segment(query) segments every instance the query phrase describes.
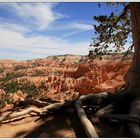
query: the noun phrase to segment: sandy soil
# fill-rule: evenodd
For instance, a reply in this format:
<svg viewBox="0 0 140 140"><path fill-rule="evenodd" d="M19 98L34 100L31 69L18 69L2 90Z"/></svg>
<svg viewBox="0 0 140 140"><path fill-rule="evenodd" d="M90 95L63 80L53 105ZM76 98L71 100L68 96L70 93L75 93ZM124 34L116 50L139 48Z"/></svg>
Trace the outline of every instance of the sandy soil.
<svg viewBox="0 0 140 140"><path fill-rule="evenodd" d="M72 113L64 113L59 112L61 113L54 115L56 116L46 116L39 118L38 116L22 118L22 119L14 121L9 123L1 124L0 127L0 137L3 138L76 138L74 137L82 138L87 137L81 124L77 116L76 112ZM98 119L96 120L95 118L91 117L90 119L94 125L96 129L96 130L100 137L110 138L111 137L129 137L127 133L123 129L122 133L120 133L121 127L120 123L105 121L104 121L101 123Z"/></svg>

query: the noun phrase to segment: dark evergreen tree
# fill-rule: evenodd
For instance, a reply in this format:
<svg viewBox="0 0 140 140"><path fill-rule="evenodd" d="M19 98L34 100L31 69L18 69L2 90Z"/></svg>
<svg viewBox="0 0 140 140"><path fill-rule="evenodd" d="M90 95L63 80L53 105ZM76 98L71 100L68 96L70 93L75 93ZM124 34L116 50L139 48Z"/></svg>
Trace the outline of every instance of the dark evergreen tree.
<svg viewBox="0 0 140 140"><path fill-rule="evenodd" d="M39 115L45 115L48 113L54 113L68 109L66 108L71 108L75 107L79 118L81 122L88 137L99 137L91 123L88 119L84 111L83 106L90 107L90 109L92 105L94 115L99 118L103 117L107 119L118 119L123 121L127 121L127 125L130 133L132 137L140 137L140 126L139 128L140 120L140 63L140 3L135 2L133 3L110 3L113 5L120 5L124 6L124 7L121 13L117 15L113 12L108 16L104 15L93 18L100 23L94 27L98 36L94 40L92 44L96 48L94 51L96 55L102 54L106 54L112 51L108 49L110 44L113 44L116 49L115 53L116 52L120 51L123 47L127 41L127 37L132 34L132 43L131 47L134 46L134 55L132 64L126 76L126 83L125 87L121 90L113 94L105 92L97 94L82 95L77 97L77 95L73 101L68 101L57 103L50 104L41 108L35 108L31 107L21 112L15 112L14 114L10 113L5 115L5 114L0 116L0 122L9 119L14 118L33 112ZM37 101L36 100L36 104L44 104Z"/></svg>
<svg viewBox="0 0 140 140"><path fill-rule="evenodd" d="M94 36L93 41L91 44L95 49L94 48L94 53L95 57L98 55L100 55L112 53L116 53L122 51L124 48L124 46L127 42L128 37L131 38L132 34L131 20L130 17L130 4L128 3L107 3L109 6L116 5L118 6L116 8L120 7L124 7L124 9L120 12L122 13L115 12L111 12L109 16L105 15L95 16L93 17L97 24L95 24L93 25L95 30L95 38ZM129 46L132 48L133 45ZM112 47L109 47L110 46Z"/></svg>
<svg viewBox="0 0 140 140"><path fill-rule="evenodd" d="M121 102L123 105L127 104L127 106L122 112L123 115L116 116L107 116L110 118L119 118L127 120L137 119L138 121L140 114L140 62L140 3L135 2L132 2L128 3L110 3L108 4L116 5L120 5L124 6L124 7L121 13L117 15L113 12L108 16L105 15L95 16L94 17L95 20L98 21L98 25L94 25L95 32L97 35L97 37L93 39L93 43L92 44L95 48L95 55L106 54L112 52L112 50L108 49L111 43L116 50L113 52L120 52L123 47L127 41L128 36L132 34L132 44L129 49L130 51L133 45L134 49L134 55L132 64L130 68L125 77L126 83L126 84L123 90L109 97L110 95L107 96L108 99L114 103L115 102L116 102L115 106L120 106ZM138 123L139 122L129 122L128 124L131 135L131 136L136 137L140 137L140 129ZM128 115L126 116L124 115L127 108L128 110ZM121 107L118 108L121 110Z"/></svg>

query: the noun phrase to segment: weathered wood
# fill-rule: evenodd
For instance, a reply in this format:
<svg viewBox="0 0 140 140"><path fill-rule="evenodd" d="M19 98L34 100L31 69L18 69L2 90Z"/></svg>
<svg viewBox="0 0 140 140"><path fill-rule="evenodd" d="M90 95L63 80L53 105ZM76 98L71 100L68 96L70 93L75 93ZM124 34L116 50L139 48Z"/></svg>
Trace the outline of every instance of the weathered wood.
<svg viewBox="0 0 140 140"><path fill-rule="evenodd" d="M97 111L95 115L99 117L100 117L106 114L109 114L114 111L114 108L113 104L110 104L106 106Z"/></svg>
<svg viewBox="0 0 140 140"><path fill-rule="evenodd" d="M93 102L99 98L104 98L108 97L108 93L106 92L101 92L103 93L94 94L90 93L92 94L84 95L80 96L79 98L82 102L87 101L93 101Z"/></svg>
<svg viewBox="0 0 140 140"><path fill-rule="evenodd" d="M49 105L50 103L38 100L30 99L29 100L25 100L25 104L26 103L30 105L33 105L37 107L43 107Z"/></svg>
<svg viewBox="0 0 140 140"><path fill-rule="evenodd" d="M135 117L140 118L140 98L138 95L133 102L131 104L129 115ZM135 122L132 122L128 123L129 130L132 137L140 137L140 128L138 122L133 123Z"/></svg>
<svg viewBox="0 0 140 140"><path fill-rule="evenodd" d="M94 127L87 117L83 108L82 103L79 99L77 101L76 99L75 105L79 118L81 122L88 137L93 138L98 138L99 137L97 133L96 132L95 128Z"/></svg>
<svg viewBox="0 0 140 140"><path fill-rule="evenodd" d="M57 103L50 104L44 107L40 108L32 107L26 108L23 110L19 112L7 112L3 114L1 114L0 118L0 122L10 119L16 118L17 117L22 116L26 114L32 113L33 112L39 115L46 114L47 112L51 112L52 110L52 112L62 110L69 108L74 107L74 103L76 99L72 101L68 101L60 103L61 102ZM97 94L93 94L83 95L78 98L83 102L88 102L90 99L90 101L93 100L93 102L99 98L101 98L108 95L107 94L106 92L102 92L104 93ZM44 102L34 101L31 100L30 103L34 103L36 105L40 105L44 106L45 104Z"/></svg>
<svg viewBox="0 0 140 140"><path fill-rule="evenodd" d="M126 121L132 123L136 123L140 124L140 117L136 116L132 116L131 114L131 116L129 115L115 114L105 114L99 117L109 119L114 119L122 121Z"/></svg>
<svg viewBox="0 0 140 140"><path fill-rule="evenodd" d="M8 112L1 114L0 118L0 122L11 119L25 115L32 112L38 114L39 114L43 111L42 110L37 108L32 107L28 107L30 108L27 108L19 112Z"/></svg>
<svg viewBox="0 0 140 140"><path fill-rule="evenodd" d="M45 111L43 112L50 110L48 111L52 111L64 109L68 108L73 107L73 105L77 99L75 99L75 100L63 102L61 103L54 103L47 106L43 108L42 107L42 111ZM109 96L108 95L108 93L107 92L103 92L103 93L96 94L92 94L84 95L80 96L79 98L83 104L83 102L88 102L89 100L94 102L95 101L99 99L97 98L101 98Z"/></svg>
<svg viewBox="0 0 140 140"><path fill-rule="evenodd" d="M135 123L128 123L129 131L132 137L136 138L140 138L140 131L139 124Z"/></svg>

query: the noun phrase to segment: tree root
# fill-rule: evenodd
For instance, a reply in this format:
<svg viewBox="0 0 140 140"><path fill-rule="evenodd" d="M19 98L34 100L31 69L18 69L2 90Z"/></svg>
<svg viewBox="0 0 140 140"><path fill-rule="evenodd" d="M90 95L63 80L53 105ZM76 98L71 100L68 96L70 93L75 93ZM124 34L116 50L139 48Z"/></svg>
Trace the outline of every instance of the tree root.
<svg viewBox="0 0 140 140"><path fill-rule="evenodd" d="M41 101L39 100L29 99L28 101L26 98L25 103L29 105L33 105L37 107L43 107L49 105L51 103Z"/></svg>
<svg viewBox="0 0 140 140"><path fill-rule="evenodd" d="M140 124L140 117L139 119L140 113L140 101L139 97L136 97L131 104L131 106L130 111L128 115L119 115L111 114L115 109L115 105L117 105L113 102L117 102L117 104L118 106L120 102L122 103L127 96L129 94L118 93L120 94L109 94L106 92L102 92L104 93L97 94L93 94L83 95L78 98L71 101L61 102L54 103L50 104L48 104L44 102L36 101L32 101L30 105L33 103L35 107L30 107L26 108L21 111L17 112L13 111L9 112L4 112L6 113L1 114L0 118L0 122L13 119L24 116L25 115L30 113L34 113L37 115L45 115L51 113L55 113L61 111L63 111L70 108L76 108L79 118L83 126L88 137L98 137L98 135L95 130L94 126L92 124L88 119L83 108L83 106L91 106L95 107L97 106L101 107L97 109L100 109L94 114L98 117L100 117L110 119L115 119L123 121L128 121L128 126L132 137L140 137L140 129L138 124ZM36 108L39 107L41 108Z"/></svg>
<svg viewBox="0 0 140 140"><path fill-rule="evenodd" d="M136 119L134 120L139 120L140 122L140 116L139 118L140 114L140 98L138 95L135 99L134 101L133 99L133 102L131 104L129 115L138 118ZM136 138L140 137L140 131L139 122L134 122L132 123L131 121L129 124L128 122L129 131L132 137L138 137Z"/></svg>
<svg viewBox="0 0 140 140"><path fill-rule="evenodd" d="M95 115L99 117L106 115L104 114L109 114L113 112L114 111L114 107L113 104L110 104L106 106L97 111Z"/></svg>
<svg viewBox="0 0 140 140"><path fill-rule="evenodd" d="M129 131L132 137L139 138L140 138L140 131L139 124L135 123L128 123Z"/></svg>
<svg viewBox="0 0 140 140"><path fill-rule="evenodd" d="M140 118L136 116L124 115L120 115L116 114L118 115L114 114L105 114L101 116L98 117L109 119L114 119L123 121L127 121L131 123L132 121L132 123L136 123L140 124Z"/></svg>
<svg viewBox="0 0 140 140"><path fill-rule="evenodd" d="M95 128L94 127L87 117L85 113L83 108L82 103L80 100L78 100L75 102L75 106L80 120L83 126L86 133L89 138L98 138L99 137L97 133L96 132Z"/></svg>
<svg viewBox="0 0 140 140"><path fill-rule="evenodd" d="M33 112L37 114L39 114L43 111L42 110L37 108L31 107L28 108L23 110L19 112L7 112L3 114L1 114L0 118L0 122L7 120L8 120L22 116L30 113Z"/></svg>

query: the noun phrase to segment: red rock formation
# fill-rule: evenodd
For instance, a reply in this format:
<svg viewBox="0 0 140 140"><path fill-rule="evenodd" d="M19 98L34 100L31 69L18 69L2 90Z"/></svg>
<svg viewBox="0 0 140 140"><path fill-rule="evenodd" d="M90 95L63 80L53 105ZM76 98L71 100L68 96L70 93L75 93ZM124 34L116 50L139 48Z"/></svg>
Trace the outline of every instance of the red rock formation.
<svg viewBox="0 0 140 140"><path fill-rule="evenodd" d="M85 59L86 57L70 55L67 55L63 56L53 56L43 59L36 59L28 61L11 61L13 62L8 61L8 65L7 69L5 65L6 70L3 71L5 72L0 73L0 77L4 77L7 73L13 72L18 73L23 73L24 76L19 77L15 77L11 80L16 80L20 81L21 86L25 82L21 82L21 81L25 79L35 85L38 91L38 98L45 97L49 97L53 99L56 99L60 101L66 100L70 100L76 97L78 93L79 94L81 94L98 93L104 91L114 91L121 87L124 83L124 79L123 78L128 69L130 65L130 62L124 61L116 61L118 60L113 61L109 60L95 61L94 62L90 61L90 62ZM23 100L27 96L21 91L11 94L11 98L13 98L15 102L19 100ZM0 88L2 89L3 87L3 82L4 81L0 82ZM0 96L4 95L4 91L0 90ZM16 65L17 66L22 66L21 68L19 67L15 70ZM1 62L2 66L3 68L4 66L4 62ZM42 80L43 81L43 85L41 85ZM44 88L42 89L38 89L42 87Z"/></svg>
<svg viewBox="0 0 140 140"><path fill-rule="evenodd" d="M123 77L129 67L129 64L126 64L119 62L115 63L105 64L101 66L99 66L96 64L81 64L77 66L77 70L73 71L73 74L69 73L71 74L69 75L68 71L65 70L63 74L59 76L57 76L53 75L48 77L47 85L50 87L50 91L52 94L58 94L61 92L69 91L72 90L81 94L85 94L94 93L100 92L106 90L106 91L111 90L115 90L119 85L119 87L123 85L124 83Z"/></svg>

